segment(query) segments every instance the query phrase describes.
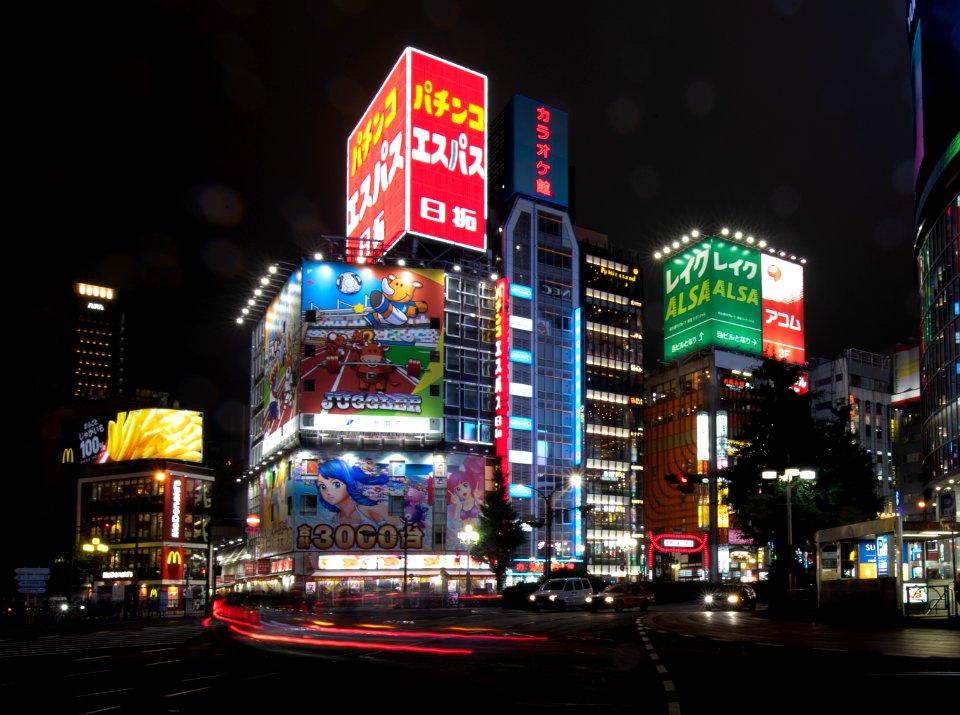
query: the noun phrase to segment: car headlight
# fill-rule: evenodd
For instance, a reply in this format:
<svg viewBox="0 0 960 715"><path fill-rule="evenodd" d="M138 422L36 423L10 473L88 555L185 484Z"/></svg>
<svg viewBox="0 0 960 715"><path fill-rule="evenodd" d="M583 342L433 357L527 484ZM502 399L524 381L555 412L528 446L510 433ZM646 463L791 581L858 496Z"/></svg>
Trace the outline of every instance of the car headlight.
<svg viewBox="0 0 960 715"><path fill-rule="evenodd" d="M593 602L593 597L592 595L588 595L585 599L585 602L589 604Z"/></svg>
<svg viewBox="0 0 960 715"><path fill-rule="evenodd" d="M735 594L732 594L727 597L727 602L731 604L736 604L739 600L739 596Z"/></svg>
<svg viewBox="0 0 960 715"><path fill-rule="evenodd" d="M706 595L704 601L709 604L713 602L713 595Z"/></svg>
<svg viewBox="0 0 960 715"><path fill-rule="evenodd" d="M555 601L557 597L555 594L551 594L549 597L550 602L551 601Z"/></svg>
<svg viewBox="0 0 960 715"><path fill-rule="evenodd" d="M529 599L531 602L535 602L536 600L536 594L531 594L529 595Z"/></svg>
<svg viewBox="0 0 960 715"><path fill-rule="evenodd" d="M614 600L613 597L612 597L608 595L604 599L605 602L609 604L613 603Z"/></svg>

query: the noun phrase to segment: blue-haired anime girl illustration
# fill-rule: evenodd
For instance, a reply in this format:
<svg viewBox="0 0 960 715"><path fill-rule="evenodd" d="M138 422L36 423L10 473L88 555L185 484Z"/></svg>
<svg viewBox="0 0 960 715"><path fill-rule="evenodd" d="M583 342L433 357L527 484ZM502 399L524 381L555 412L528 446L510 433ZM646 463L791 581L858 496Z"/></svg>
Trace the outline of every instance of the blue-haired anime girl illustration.
<svg viewBox="0 0 960 715"><path fill-rule="evenodd" d="M375 501L365 494L363 490L368 487L386 485L389 481L389 474L370 474L358 466L351 466L341 459L334 459L320 464L318 470L317 488L320 505L332 513L330 524L350 524L354 525L369 524L375 526L385 523L399 524L401 520L389 516L387 503Z"/></svg>

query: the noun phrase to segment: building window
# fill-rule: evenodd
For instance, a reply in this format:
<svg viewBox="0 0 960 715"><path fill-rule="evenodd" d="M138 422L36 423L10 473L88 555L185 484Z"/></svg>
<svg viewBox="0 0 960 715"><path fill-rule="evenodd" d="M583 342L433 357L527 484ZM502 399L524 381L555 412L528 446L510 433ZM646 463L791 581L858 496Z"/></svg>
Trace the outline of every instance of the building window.
<svg viewBox="0 0 960 715"><path fill-rule="evenodd" d="M317 495L305 494L307 495L301 495L301 502L300 507L301 515L306 516L313 516L317 515L318 503Z"/></svg>

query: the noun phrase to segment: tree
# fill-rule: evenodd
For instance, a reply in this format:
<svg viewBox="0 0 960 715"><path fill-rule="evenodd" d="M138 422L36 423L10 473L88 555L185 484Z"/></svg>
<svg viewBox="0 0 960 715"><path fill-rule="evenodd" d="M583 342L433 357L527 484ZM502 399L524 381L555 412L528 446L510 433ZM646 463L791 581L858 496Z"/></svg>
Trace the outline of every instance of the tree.
<svg viewBox="0 0 960 715"><path fill-rule="evenodd" d="M470 555L477 560L488 564L495 577L497 593L501 593L507 569L516 550L525 543L526 539L519 516L507 496L501 468L499 462L494 468L494 489L486 494L485 502L481 505L478 529L479 537L477 542L470 550Z"/></svg>
<svg viewBox="0 0 960 715"><path fill-rule="evenodd" d="M826 528L876 518L882 502L875 491L876 479L871 458L849 431L849 410L834 410L835 421L814 419L811 404L814 393L799 394L793 389L802 367L767 358L754 372L755 383L753 411L747 413L745 426L737 437L733 465L719 474L728 484L728 501L733 521L756 543L774 542L777 546L777 569L786 577L793 568L796 558L783 552L786 545L785 484L780 480L773 482L762 480L761 472L771 469L782 475L787 467L803 467L815 469L816 481L794 480L791 484L791 507L794 545L812 541L814 532Z"/></svg>

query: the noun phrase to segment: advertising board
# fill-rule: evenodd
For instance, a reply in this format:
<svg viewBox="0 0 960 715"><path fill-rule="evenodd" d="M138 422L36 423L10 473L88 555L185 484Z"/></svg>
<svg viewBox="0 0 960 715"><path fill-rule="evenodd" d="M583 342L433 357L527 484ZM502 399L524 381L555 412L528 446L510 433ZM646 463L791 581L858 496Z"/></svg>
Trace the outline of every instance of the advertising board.
<svg viewBox="0 0 960 715"><path fill-rule="evenodd" d="M299 380L299 405L302 428L350 432L439 434L442 430L442 390L443 372L441 331L444 273L440 270L304 261L303 268L303 352Z"/></svg>
<svg viewBox="0 0 960 715"><path fill-rule="evenodd" d="M203 414L195 411L160 408L145 408L95 416L73 425L65 426L60 458L62 464L99 464L144 459L169 459L201 463L203 456Z"/></svg>
<svg viewBox="0 0 960 715"><path fill-rule="evenodd" d="M568 113L524 96L515 95L504 111L506 156L504 200L516 194L566 207L569 203Z"/></svg>
<svg viewBox="0 0 960 715"><path fill-rule="evenodd" d="M288 279L280 293L274 298L265 314L265 328L264 333L265 347L263 393L263 451L269 454L281 441L296 432L298 409L297 377L300 369L301 341L300 318L301 296L301 273L295 270Z"/></svg>
<svg viewBox="0 0 960 715"><path fill-rule="evenodd" d="M407 47L349 137L347 149L347 173L346 227L349 251L361 256L388 250L407 232L481 251L486 249L487 127L487 76L412 48Z"/></svg>
<svg viewBox="0 0 960 715"><path fill-rule="evenodd" d="M716 237L708 237L666 261L664 267L664 355L667 361L710 346L755 355L763 354L792 363L801 364L805 361L803 303L803 270L800 265L737 243Z"/></svg>

